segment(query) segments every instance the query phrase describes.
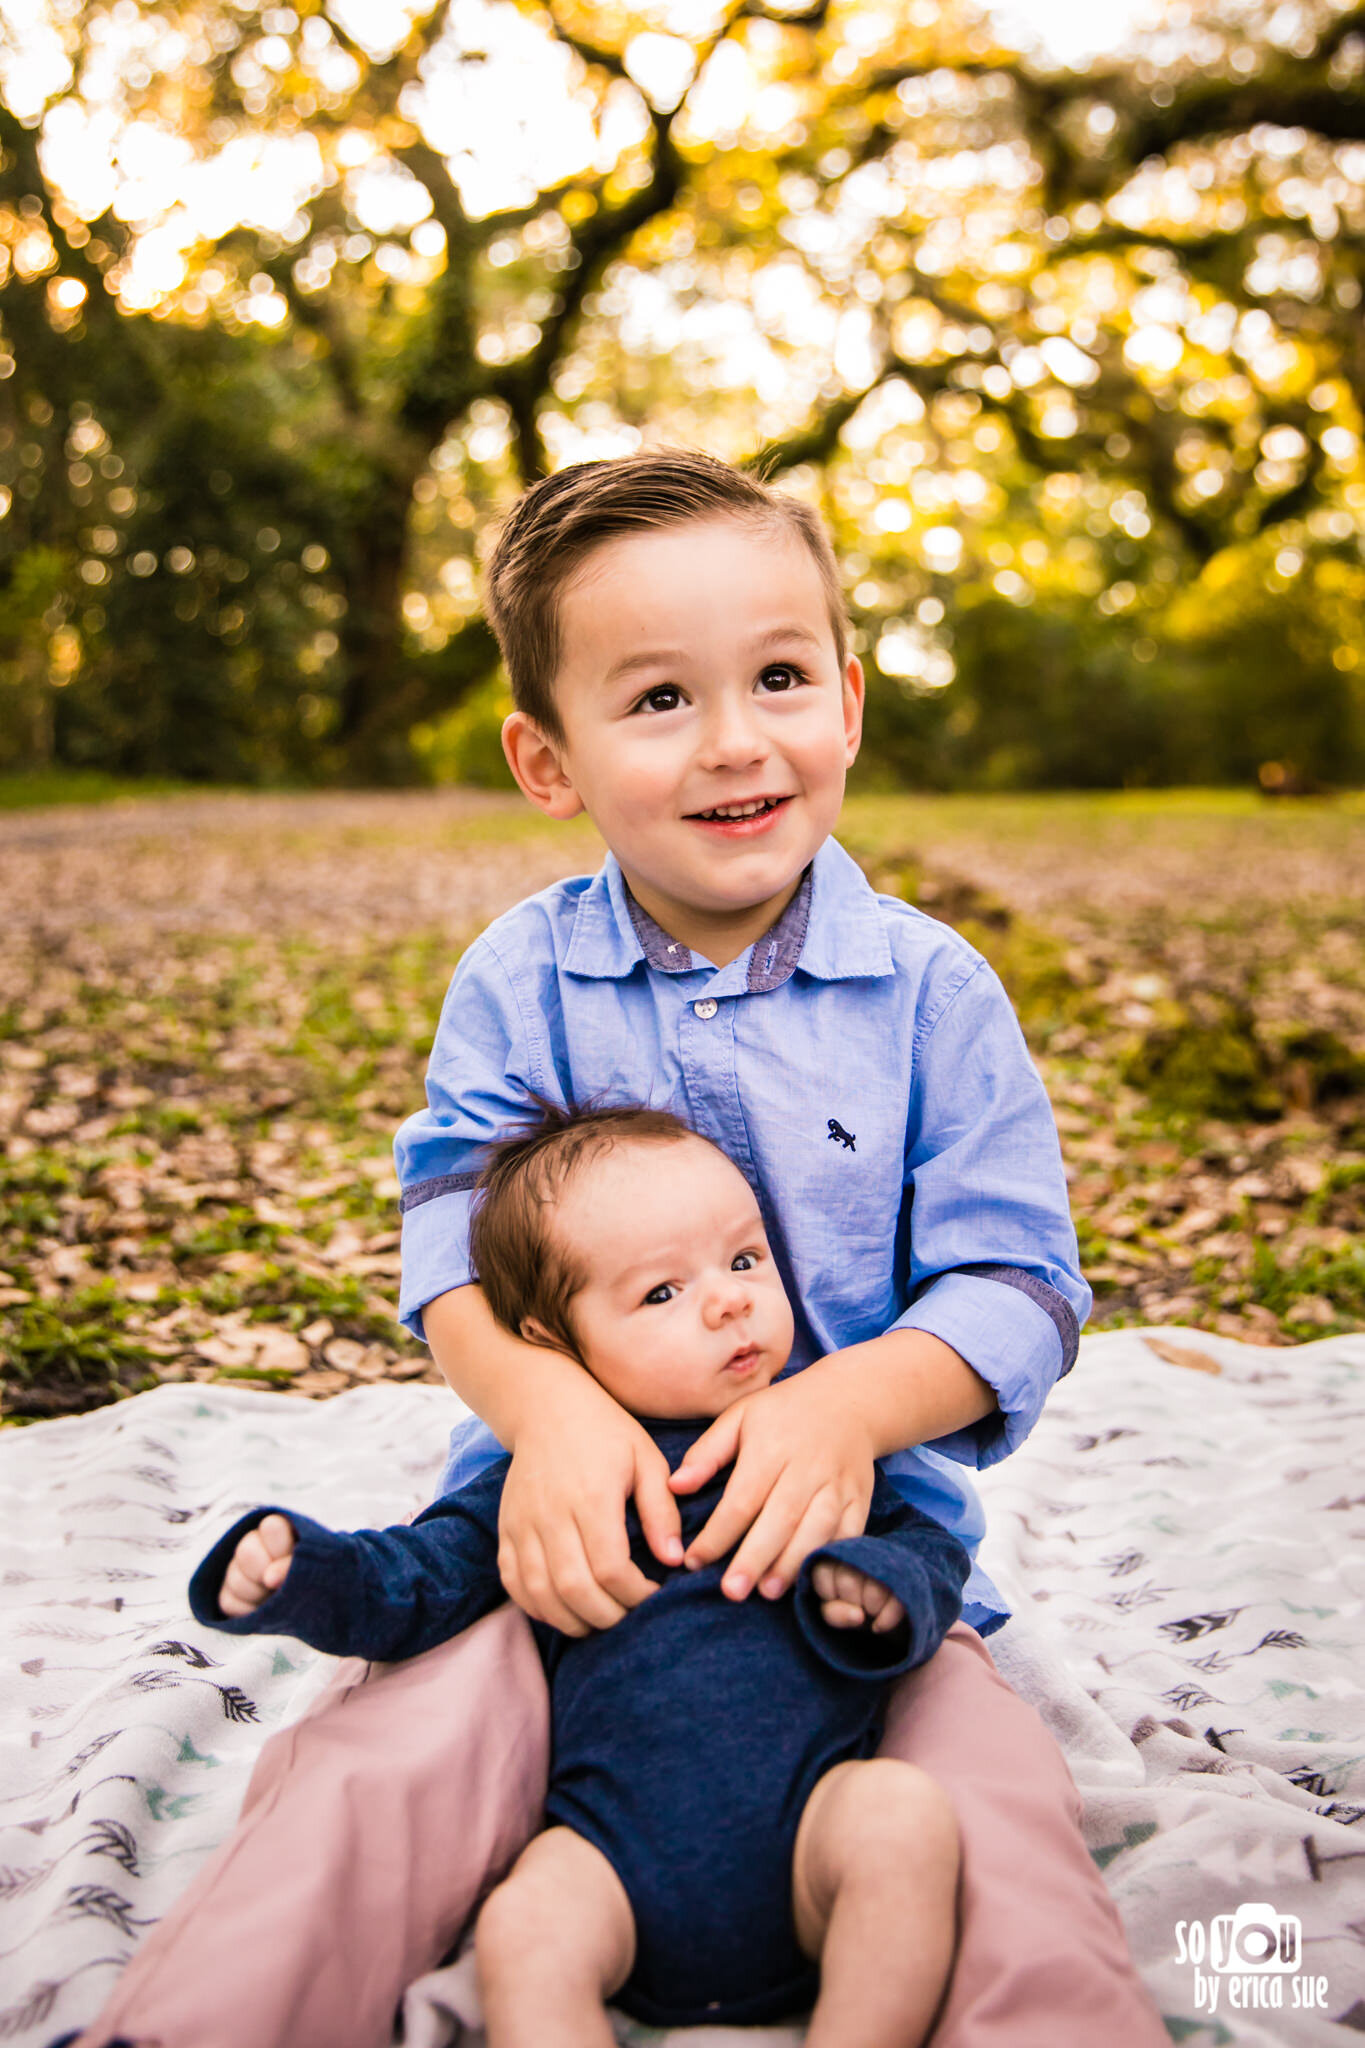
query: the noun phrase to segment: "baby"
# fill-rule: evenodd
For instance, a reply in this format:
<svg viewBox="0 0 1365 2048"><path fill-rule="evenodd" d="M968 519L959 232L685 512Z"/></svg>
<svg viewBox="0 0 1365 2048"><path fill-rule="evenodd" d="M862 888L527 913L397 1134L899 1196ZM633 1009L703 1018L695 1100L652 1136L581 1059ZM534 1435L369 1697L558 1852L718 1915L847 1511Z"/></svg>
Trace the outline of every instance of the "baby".
<svg viewBox="0 0 1365 2048"><path fill-rule="evenodd" d="M534 1624L551 1694L552 1760L545 1826L482 1906L475 1931L478 1974L491 2048L611 2048L607 1999L652 2026L770 2023L814 2007L808 2048L912 2048L927 2036L948 1980L954 1945L958 1839L948 1796L913 1764L874 1756L890 1682L931 1657L958 1614L970 1560L957 1540L910 1505L878 1474L864 1534L815 1550L782 1600L731 1602L719 1590L727 1559L691 1571L658 1563L631 1512L630 1553L655 1590L611 1629L574 1636ZM471 1240L475 1265L494 1314L507 1329L571 1356L641 1420L674 1470L709 1421L783 1371L793 1340L793 1316L750 1185L726 1156L668 1112L634 1108L546 1111L538 1124L489 1148ZM401 1528L341 1535L295 1513L264 1506L238 1521L197 1569L189 1591L196 1618L226 1630L292 1634L329 1653L390 1660L416 1655L476 1621L505 1599L496 1556L505 1458ZM727 1474L680 1500L686 1542L713 1512Z"/></svg>

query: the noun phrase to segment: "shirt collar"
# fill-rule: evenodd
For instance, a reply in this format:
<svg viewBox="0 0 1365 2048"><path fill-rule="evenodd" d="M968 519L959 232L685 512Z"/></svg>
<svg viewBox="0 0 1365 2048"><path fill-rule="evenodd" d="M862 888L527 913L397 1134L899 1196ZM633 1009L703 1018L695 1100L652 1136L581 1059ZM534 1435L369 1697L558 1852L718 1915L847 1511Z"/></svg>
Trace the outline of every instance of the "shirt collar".
<svg viewBox="0 0 1365 2048"><path fill-rule="evenodd" d="M764 993L785 983L796 969L828 981L893 974L894 965L875 895L857 863L832 837L820 847L786 910L749 951L745 987L751 993ZM682 943L672 939L632 897L616 857L611 852L580 898L565 956L566 971L594 978L623 978L643 960L660 972L687 973L703 964Z"/></svg>

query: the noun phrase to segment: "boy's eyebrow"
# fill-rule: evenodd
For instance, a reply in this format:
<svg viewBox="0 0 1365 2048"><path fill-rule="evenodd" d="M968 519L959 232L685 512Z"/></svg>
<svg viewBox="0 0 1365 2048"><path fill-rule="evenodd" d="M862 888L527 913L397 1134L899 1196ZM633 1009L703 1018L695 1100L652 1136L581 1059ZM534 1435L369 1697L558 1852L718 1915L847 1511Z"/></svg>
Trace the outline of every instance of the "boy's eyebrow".
<svg viewBox="0 0 1365 2048"><path fill-rule="evenodd" d="M606 674L604 681L611 682L629 674L659 665L685 660L688 656L684 649L662 648L635 652L622 657ZM823 645L820 638L806 626L798 623L790 623L768 629L749 643L755 652L776 644L795 640L818 649Z"/></svg>

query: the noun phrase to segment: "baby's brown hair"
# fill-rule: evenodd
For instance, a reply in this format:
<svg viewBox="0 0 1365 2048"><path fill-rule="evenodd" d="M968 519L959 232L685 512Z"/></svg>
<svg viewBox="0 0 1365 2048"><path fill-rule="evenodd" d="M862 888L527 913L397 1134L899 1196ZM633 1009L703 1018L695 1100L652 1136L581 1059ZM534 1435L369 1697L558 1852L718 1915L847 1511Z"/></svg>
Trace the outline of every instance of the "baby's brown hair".
<svg viewBox="0 0 1365 2048"><path fill-rule="evenodd" d="M588 1280L557 1239L550 1213L561 1190L580 1166L624 1142L666 1144L699 1136L680 1118L666 1110L634 1105L564 1107L537 1097L537 1120L502 1136L488 1148L475 1193L470 1239L472 1264L496 1320L515 1335L524 1336L523 1321L533 1317L548 1333L548 1343L584 1363L569 1313L572 1299Z"/></svg>
<svg viewBox="0 0 1365 2048"><path fill-rule="evenodd" d="M485 575L486 609L508 672L514 703L554 742L565 737L552 686L561 658L558 601L577 568L603 543L629 533L726 516L797 537L808 549L822 580L840 671L847 661L850 629L840 574L825 527L814 508L709 454L684 448L660 448L627 456L576 463L530 486L516 502L497 536Z"/></svg>

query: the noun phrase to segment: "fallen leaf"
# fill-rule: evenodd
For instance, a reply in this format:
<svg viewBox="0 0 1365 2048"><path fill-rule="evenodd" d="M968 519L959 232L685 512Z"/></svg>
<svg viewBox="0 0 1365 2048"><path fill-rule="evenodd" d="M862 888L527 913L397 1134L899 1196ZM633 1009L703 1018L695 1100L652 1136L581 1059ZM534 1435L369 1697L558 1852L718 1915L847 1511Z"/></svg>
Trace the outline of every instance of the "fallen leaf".
<svg viewBox="0 0 1365 2048"><path fill-rule="evenodd" d="M1221 1374L1221 1364L1208 1354L1195 1348L1176 1344L1149 1335L1143 1337L1143 1342L1151 1351L1165 1362L1215 1375Z"/></svg>
<svg viewBox="0 0 1365 2048"><path fill-rule="evenodd" d="M323 1356L329 1366L347 1373L355 1372L368 1354L368 1347L353 1339L345 1338L333 1338L323 1347Z"/></svg>
<svg viewBox="0 0 1365 2048"><path fill-rule="evenodd" d="M258 1326L259 1345L254 1362L260 1370L299 1373L311 1368L311 1358L308 1346L291 1332L272 1326Z"/></svg>
<svg viewBox="0 0 1365 2048"><path fill-rule="evenodd" d="M291 1382L291 1389L317 1397L327 1397L345 1390L350 1384L347 1374L338 1370L329 1370L314 1367L301 1374Z"/></svg>
<svg viewBox="0 0 1365 2048"><path fill-rule="evenodd" d="M1323 1327L1330 1326L1339 1320L1340 1313L1333 1303L1321 1295L1306 1295L1293 1301L1286 1313L1287 1320L1294 1322L1303 1322Z"/></svg>

